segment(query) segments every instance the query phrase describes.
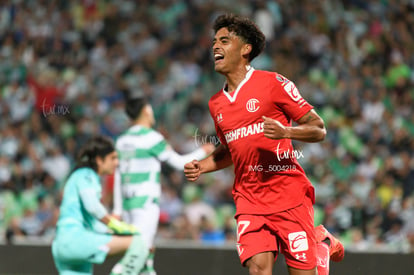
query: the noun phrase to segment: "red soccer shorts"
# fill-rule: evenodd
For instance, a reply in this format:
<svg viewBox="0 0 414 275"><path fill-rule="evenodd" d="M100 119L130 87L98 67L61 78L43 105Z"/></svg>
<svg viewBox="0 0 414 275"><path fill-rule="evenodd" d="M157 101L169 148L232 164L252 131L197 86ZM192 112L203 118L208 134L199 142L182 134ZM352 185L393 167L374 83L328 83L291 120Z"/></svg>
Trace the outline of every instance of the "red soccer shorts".
<svg viewBox="0 0 414 275"><path fill-rule="evenodd" d="M310 198L305 197L304 202L297 207L281 212L269 215L239 215L237 218L237 248L241 262L244 266L247 260L256 254L268 251L275 251L275 261L279 252L283 253L285 257L287 265L299 269L307 270L315 268L316 264L316 242L314 230L314 217L313 206Z"/></svg>

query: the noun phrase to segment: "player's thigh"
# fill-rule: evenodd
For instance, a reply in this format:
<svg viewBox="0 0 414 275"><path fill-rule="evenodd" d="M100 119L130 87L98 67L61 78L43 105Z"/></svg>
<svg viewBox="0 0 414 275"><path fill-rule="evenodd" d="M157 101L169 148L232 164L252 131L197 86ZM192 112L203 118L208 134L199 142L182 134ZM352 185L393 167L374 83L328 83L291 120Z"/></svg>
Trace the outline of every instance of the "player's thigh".
<svg viewBox="0 0 414 275"><path fill-rule="evenodd" d="M310 199L306 198L303 204L295 208L274 215L272 219L272 223L275 227L278 233L278 239L280 242L281 251L285 256L287 265L293 269L306 270L313 270L316 266L316 242L314 230L314 225L312 205Z"/></svg>
<svg viewBox="0 0 414 275"><path fill-rule="evenodd" d="M241 215L237 217L237 249L241 263L245 265L249 259L264 252L272 252L273 258L271 262L272 266L277 255L278 243L276 235L271 231L269 229L266 224L266 220L263 216L249 215ZM261 257L257 258L261 260Z"/></svg>
<svg viewBox="0 0 414 275"><path fill-rule="evenodd" d="M126 251L129 247L132 242L132 240L133 236L121 236L113 235L111 239L107 245L109 249L108 255L114 255L122 253Z"/></svg>
<svg viewBox="0 0 414 275"><path fill-rule="evenodd" d="M129 222L138 227L142 237L149 247L151 247L154 241L155 236L157 231L159 221L160 209L158 205L154 203L149 204L145 206L147 207L140 209L136 209L129 211L128 210Z"/></svg>
<svg viewBox="0 0 414 275"><path fill-rule="evenodd" d="M245 266L249 269L249 273L252 274L272 274L272 272L274 264L275 256L275 252L269 251L267 252L262 252L253 256L247 260Z"/></svg>
<svg viewBox="0 0 414 275"><path fill-rule="evenodd" d="M317 269L316 267L310 270L306 270L298 269L288 266L288 269L289 275L317 275Z"/></svg>
<svg viewBox="0 0 414 275"><path fill-rule="evenodd" d="M62 263L70 264L93 263L100 264L104 262L109 251L108 244L113 236L99 233L82 229L69 229L67 230L59 230L55 239L52 244L54 257Z"/></svg>

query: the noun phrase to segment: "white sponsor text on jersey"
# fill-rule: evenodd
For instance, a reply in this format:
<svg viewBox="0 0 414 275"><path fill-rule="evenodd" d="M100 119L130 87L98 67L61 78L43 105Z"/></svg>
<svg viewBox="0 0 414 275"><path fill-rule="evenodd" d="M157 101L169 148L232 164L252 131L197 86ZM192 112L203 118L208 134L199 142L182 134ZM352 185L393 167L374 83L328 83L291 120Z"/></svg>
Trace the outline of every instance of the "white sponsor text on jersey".
<svg viewBox="0 0 414 275"><path fill-rule="evenodd" d="M236 129L229 132L225 133L225 138L227 143L237 140L240 138L244 138L248 136L254 135L263 132L263 128L264 122L261 122L253 124L247 126Z"/></svg>

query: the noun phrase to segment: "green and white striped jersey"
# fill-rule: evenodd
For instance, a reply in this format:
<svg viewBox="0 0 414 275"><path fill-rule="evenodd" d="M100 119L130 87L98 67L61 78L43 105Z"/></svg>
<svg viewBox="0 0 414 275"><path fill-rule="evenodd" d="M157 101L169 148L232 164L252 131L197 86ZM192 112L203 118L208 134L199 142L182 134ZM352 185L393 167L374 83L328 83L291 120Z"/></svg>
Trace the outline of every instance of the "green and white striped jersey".
<svg viewBox="0 0 414 275"><path fill-rule="evenodd" d="M192 161L194 159L200 159L206 156L205 151L200 148L186 155L180 155L176 153L161 134L153 129L135 125L119 136L116 141L116 149L119 155L120 163L115 175L114 192L114 206L113 213L121 216L122 210L127 211L143 208L148 202L158 202L161 194L160 176L161 174L161 163L165 162L177 170L183 170L185 163Z"/></svg>

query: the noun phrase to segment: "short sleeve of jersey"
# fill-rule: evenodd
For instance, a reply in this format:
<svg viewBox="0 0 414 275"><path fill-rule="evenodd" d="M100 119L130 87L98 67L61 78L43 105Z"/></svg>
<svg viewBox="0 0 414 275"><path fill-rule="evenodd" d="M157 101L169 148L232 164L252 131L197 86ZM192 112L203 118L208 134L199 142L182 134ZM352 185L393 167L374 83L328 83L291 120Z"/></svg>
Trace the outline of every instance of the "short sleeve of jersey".
<svg viewBox="0 0 414 275"><path fill-rule="evenodd" d="M162 162L167 160L169 156L169 152L173 149L171 147L162 135L156 131L152 131L150 135L152 140L147 143L153 145L148 149L151 155L155 157L161 161Z"/></svg>
<svg viewBox="0 0 414 275"><path fill-rule="evenodd" d="M227 146L227 143L225 139L224 135L221 130L215 122L215 125L216 133L221 143L222 144Z"/></svg>
<svg viewBox="0 0 414 275"><path fill-rule="evenodd" d="M275 103L291 118L295 121L297 121L304 115L314 107L308 103L301 95L296 86L293 82L281 75L275 72L275 77L274 79L275 83L274 88L272 92L273 93L272 97Z"/></svg>
<svg viewBox="0 0 414 275"><path fill-rule="evenodd" d="M222 144L227 146L227 143L223 133L218 125L219 117L218 119L219 114L217 114L216 110L215 110L210 101L209 104L209 106L210 114L214 122L214 126L215 126L216 133L221 143Z"/></svg>

